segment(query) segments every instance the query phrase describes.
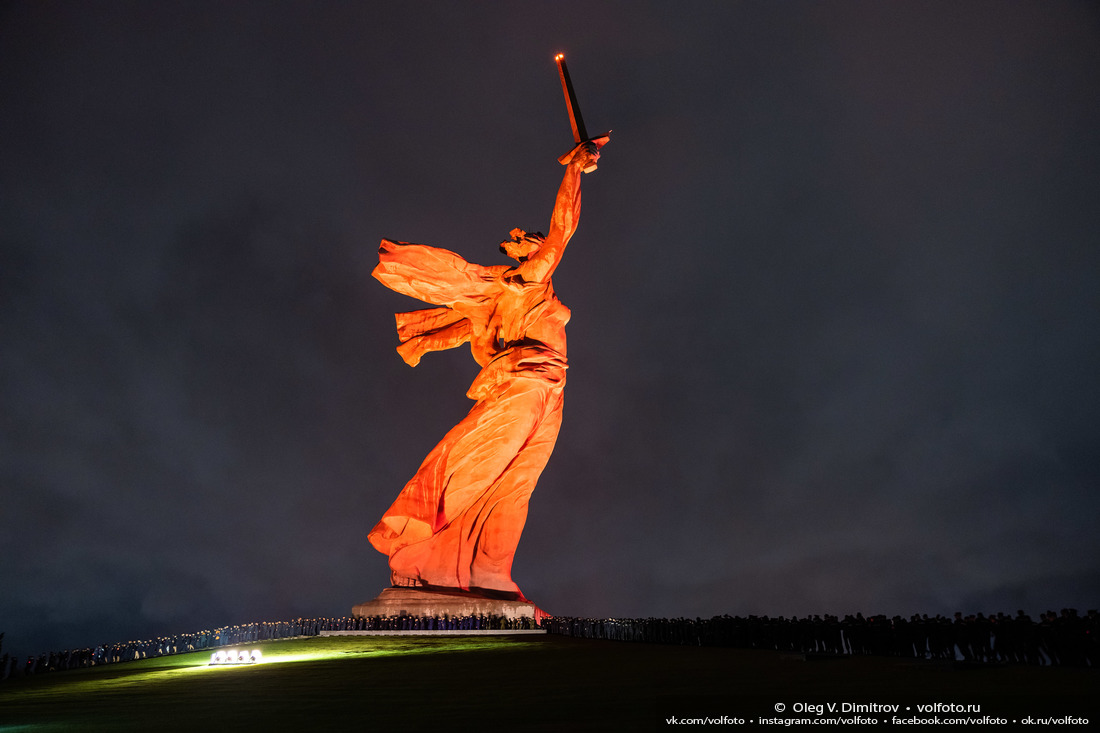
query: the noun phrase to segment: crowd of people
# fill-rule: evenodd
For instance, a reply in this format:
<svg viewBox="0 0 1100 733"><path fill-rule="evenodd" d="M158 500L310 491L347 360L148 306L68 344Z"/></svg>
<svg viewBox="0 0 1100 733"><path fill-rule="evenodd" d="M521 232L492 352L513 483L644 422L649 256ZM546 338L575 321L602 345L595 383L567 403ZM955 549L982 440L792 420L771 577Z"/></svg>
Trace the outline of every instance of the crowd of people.
<svg viewBox="0 0 1100 733"><path fill-rule="evenodd" d="M80 668L188 652L201 651L267 640L317 636L326 631L413 630L471 630L535 629L535 624L532 618L511 619L493 615L428 617L400 615L396 616L299 618L291 621L261 622L231 626L146 640L103 644L93 647L43 653L37 656L28 656L24 662L6 653L0 656L0 681L15 676Z"/></svg>
<svg viewBox="0 0 1100 733"><path fill-rule="evenodd" d="M531 617L510 618L498 615L434 616L412 616L408 615L386 616L377 615L366 617L346 617L339 620L344 626L328 630L365 631L445 631L522 630L531 630L539 628Z"/></svg>
<svg viewBox="0 0 1100 733"><path fill-rule="evenodd" d="M261 622L223 627L191 633L160 637L149 640L118 642L77 649L49 652L27 657L24 663L6 653L0 656L0 679L7 679L12 676L80 668L187 652L199 651L257 641L317 635L326 624L334 624L334 619L299 619L293 621Z"/></svg>
<svg viewBox="0 0 1100 733"><path fill-rule="evenodd" d="M543 628L550 634L584 638L635 642L758 649L817 655L883 655L980 663L1083 666L1100 667L1100 614L1095 609L1082 616L1074 608L1043 612L1037 622L1020 610L1014 617L1001 613L945 616L914 615L910 617L874 615L784 617L723 615L707 619L545 617L538 627L533 619L496 616L415 616L327 617L244 624L141 641L129 641L30 656L24 662L6 653L0 656L0 681L14 676L87 667L268 640L315 636L327 631L445 630L472 631Z"/></svg>
<svg viewBox="0 0 1100 733"><path fill-rule="evenodd" d="M954 617L915 615L910 617L875 615L784 617L720 615L709 619L666 618L606 619L566 617L552 617L543 623L550 633L586 638L684 645L720 646L824 655L853 655L866 654L985 663L1006 663L1039 665L1100 666L1100 615L1094 609L1082 616L1074 609L1062 609L1060 613L1046 611L1037 622L1020 610L1015 616L954 613Z"/></svg>

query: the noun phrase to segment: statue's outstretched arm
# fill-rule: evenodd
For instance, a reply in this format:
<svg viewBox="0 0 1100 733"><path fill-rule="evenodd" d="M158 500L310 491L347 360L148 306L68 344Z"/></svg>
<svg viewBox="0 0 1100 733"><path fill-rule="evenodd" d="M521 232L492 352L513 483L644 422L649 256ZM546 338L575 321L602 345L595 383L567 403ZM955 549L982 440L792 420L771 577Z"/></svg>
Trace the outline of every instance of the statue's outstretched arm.
<svg viewBox="0 0 1100 733"><path fill-rule="evenodd" d="M548 234L542 246L526 261L516 268L516 273L528 282L547 282L559 263L565 248L577 227L581 205L581 188L580 183L582 171L590 162L599 158L598 147L594 142L580 143L579 148L567 165L565 173L557 195Z"/></svg>

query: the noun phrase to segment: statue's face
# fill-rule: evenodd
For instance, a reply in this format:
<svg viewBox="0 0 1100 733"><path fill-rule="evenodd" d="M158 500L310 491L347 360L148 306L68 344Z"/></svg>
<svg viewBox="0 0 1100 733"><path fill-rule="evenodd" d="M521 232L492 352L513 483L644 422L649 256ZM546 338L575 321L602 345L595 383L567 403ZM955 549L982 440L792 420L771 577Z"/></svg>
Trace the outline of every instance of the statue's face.
<svg viewBox="0 0 1100 733"><path fill-rule="evenodd" d="M518 261L524 261L539 250L544 238L538 233L530 234L520 229L513 229L511 233L512 238L501 243L501 250L510 257Z"/></svg>

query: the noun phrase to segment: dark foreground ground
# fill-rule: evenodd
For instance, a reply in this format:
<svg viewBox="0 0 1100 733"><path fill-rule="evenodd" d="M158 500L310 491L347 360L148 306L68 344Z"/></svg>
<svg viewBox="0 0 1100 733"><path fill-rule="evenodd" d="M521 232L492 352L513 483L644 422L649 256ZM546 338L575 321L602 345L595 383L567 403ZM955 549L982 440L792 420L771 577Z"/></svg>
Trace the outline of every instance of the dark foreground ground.
<svg viewBox="0 0 1100 733"><path fill-rule="evenodd" d="M784 727L777 717L812 718L854 714L877 722L836 728L887 730L913 718L1003 717L1011 728L1024 728L1023 716L1088 717L1091 724L1070 726L1079 730L1097 727L1094 698L1100 697L1100 670L1019 666L967 668L948 663L873 657L808 659L776 652L653 645L547 636L512 637L324 637L261 643L264 663L248 667L212 668L209 653L193 653L10 680L0 686L0 731L328 730L455 731L568 731L587 730L630 731L681 727L667 724L668 718L726 717L722 727ZM981 705L970 713L919 712L916 706L939 704ZM899 705L896 714L878 706ZM825 705L820 716L812 705Z"/></svg>

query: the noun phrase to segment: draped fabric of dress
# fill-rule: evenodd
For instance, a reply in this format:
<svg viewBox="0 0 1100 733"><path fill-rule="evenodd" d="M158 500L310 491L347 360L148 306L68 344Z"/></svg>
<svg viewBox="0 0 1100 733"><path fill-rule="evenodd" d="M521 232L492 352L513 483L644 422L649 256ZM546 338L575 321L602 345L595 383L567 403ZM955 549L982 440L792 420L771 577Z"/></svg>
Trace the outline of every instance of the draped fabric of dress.
<svg viewBox="0 0 1100 733"><path fill-rule="evenodd" d="M563 334L570 312L556 297L550 282L524 282L521 277L509 277L509 268L472 265L448 250L383 240L374 276L389 288L441 307L396 315L401 356L414 367L425 352L454 347L469 341L481 344L482 369L466 394L477 402L467 416L438 443L368 537L375 548L389 556L394 584L497 592L522 596L511 577L511 565L527 513L529 498L554 446L561 422L566 363L563 336L556 348L525 336L536 327Z"/></svg>

